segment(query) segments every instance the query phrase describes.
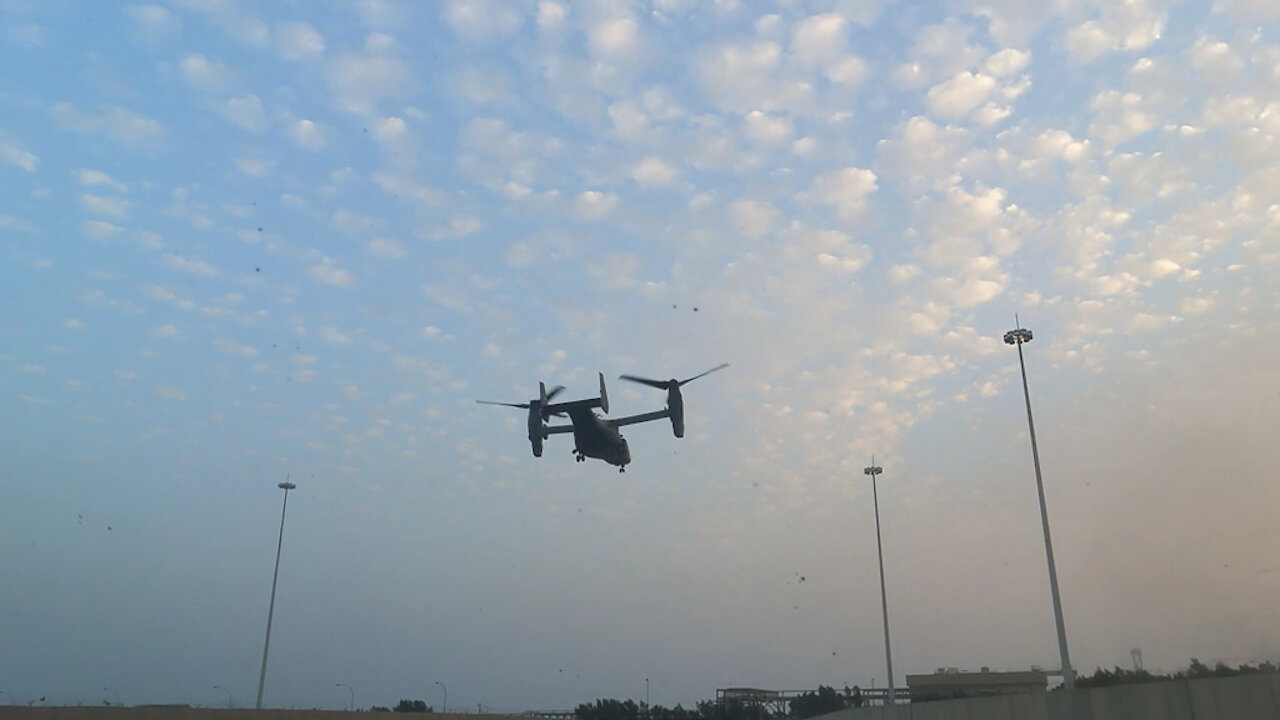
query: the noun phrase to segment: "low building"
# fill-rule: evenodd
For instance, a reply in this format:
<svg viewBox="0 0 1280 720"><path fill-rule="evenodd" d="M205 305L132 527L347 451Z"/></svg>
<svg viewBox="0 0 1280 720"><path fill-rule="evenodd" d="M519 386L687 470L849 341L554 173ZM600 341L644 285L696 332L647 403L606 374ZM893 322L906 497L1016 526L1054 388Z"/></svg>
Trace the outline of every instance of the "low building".
<svg viewBox="0 0 1280 720"><path fill-rule="evenodd" d="M940 668L936 673L924 675L907 675L906 680L911 702L925 702L934 700L1016 694L1045 693L1047 689L1047 673L1038 669L1009 672L993 672L984 666L979 672L962 672L954 668Z"/></svg>

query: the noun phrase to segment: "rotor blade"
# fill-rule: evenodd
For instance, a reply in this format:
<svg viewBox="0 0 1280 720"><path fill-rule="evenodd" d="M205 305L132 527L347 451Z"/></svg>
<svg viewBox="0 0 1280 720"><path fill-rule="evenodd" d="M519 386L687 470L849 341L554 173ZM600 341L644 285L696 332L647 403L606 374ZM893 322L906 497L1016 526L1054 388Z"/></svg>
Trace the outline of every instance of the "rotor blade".
<svg viewBox="0 0 1280 720"><path fill-rule="evenodd" d="M725 368L729 366L727 362L722 364L704 372L679 382L679 385L682 386L692 381L717 371Z"/></svg>
<svg viewBox="0 0 1280 720"><path fill-rule="evenodd" d="M477 404L483 404L496 405L526 409L530 407L528 403L514 403L491 401L477 400Z"/></svg>
<svg viewBox="0 0 1280 720"><path fill-rule="evenodd" d="M546 398L548 401L552 400L555 396L565 389L565 386L559 385L548 391Z"/></svg>
<svg viewBox="0 0 1280 720"><path fill-rule="evenodd" d="M625 374L620 376L621 379L645 385L659 389L667 389L670 381L662 380L663 381L649 379L631 375Z"/></svg>

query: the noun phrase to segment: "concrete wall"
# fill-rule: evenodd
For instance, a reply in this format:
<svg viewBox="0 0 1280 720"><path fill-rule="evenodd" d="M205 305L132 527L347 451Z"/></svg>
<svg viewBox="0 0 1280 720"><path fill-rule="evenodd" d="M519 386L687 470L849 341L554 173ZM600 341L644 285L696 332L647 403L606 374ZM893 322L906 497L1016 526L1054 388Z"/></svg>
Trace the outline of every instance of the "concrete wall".
<svg viewBox="0 0 1280 720"><path fill-rule="evenodd" d="M0 706L0 720L356 720L488 720L532 720L526 717L503 715L422 713L385 713L353 712L330 710L232 709L194 708L176 706L160 707L36 707Z"/></svg>
<svg viewBox="0 0 1280 720"><path fill-rule="evenodd" d="M931 702L885 707L850 709L822 716L816 720L1280 720L1280 674L1260 674L1245 676L1176 681L1078 690L1073 697L1061 692L1038 695L1005 696Z"/></svg>
<svg viewBox="0 0 1280 720"><path fill-rule="evenodd" d="M1180 681L1079 690L1073 697L1061 692L930 702L895 706L851 709L822 716L816 720L1280 720L1280 674L1257 675ZM530 720L519 716L462 714L382 714L333 711L218 709L175 707L34 707L0 706L0 720L344 720L384 718L430 720Z"/></svg>

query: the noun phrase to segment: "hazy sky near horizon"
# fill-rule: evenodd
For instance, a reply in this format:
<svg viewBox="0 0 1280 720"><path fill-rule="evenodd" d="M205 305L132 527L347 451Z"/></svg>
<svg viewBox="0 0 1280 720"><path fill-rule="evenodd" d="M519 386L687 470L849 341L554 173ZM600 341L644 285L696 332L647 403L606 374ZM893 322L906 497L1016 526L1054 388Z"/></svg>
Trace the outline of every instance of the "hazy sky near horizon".
<svg viewBox="0 0 1280 720"><path fill-rule="evenodd" d="M688 705L733 685L793 690L885 682L871 489L861 469L876 457L896 679L941 668L1057 666L1058 657L1016 352L1000 341L1017 314L1037 335L1026 351L1072 658L1080 669L1124 665L1139 646L1149 669L1280 657L1280 442L1280 322L1280 6L1269 0L950 0L398 2L0 0L0 429L0 702L183 703L251 705L256 691L284 479L292 479L265 700L271 706L346 707L348 683L360 707L414 697L455 709L554 710L609 696ZM687 436L677 441L663 422L625 428L634 459L624 475L602 462L574 463L569 436L551 436L542 459L530 456L522 413L474 400L528 401L541 380L587 398L604 372L615 416L662 408L663 393L615 380L620 373L685 378L725 361L732 367L686 386Z"/></svg>

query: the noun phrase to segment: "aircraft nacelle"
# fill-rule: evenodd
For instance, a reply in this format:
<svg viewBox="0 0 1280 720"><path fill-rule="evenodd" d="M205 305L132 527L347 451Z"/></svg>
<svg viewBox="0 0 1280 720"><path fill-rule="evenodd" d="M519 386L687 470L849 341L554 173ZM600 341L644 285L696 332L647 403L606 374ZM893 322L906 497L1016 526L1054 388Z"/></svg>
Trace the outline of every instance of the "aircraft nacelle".
<svg viewBox="0 0 1280 720"><path fill-rule="evenodd" d="M532 452L535 457L541 457L543 452L544 428L543 416L541 403L531 401L529 409L527 422L528 432L528 438L531 444ZM542 394L545 398L545 389Z"/></svg>
<svg viewBox="0 0 1280 720"><path fill-rule="evenodd" d="M683 438L685 430L683 408L683 401L679 383L673 379L668 386L668 410L670 414L670 420L675 438Z"/></svg>

